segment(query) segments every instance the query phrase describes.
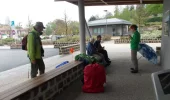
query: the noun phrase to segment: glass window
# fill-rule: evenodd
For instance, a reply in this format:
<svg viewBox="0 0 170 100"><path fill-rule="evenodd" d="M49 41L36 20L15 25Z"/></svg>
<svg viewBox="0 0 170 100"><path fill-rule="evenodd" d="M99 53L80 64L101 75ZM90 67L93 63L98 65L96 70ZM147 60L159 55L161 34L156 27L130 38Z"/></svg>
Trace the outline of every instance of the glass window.
<svg viewBox="0 0 170 100"><path fill-rule="evenodd" d="M100 29L99 27L98 30L98 34L101 34Z"/></svg>
<svg viewBox="0 0 170 100"><path fill-rule="evenodd" d="M104 28L101 28L101 34L105 33L104 32Z"/></svg>
<svg viewBox="0 0 170 100"><path fill-rule="evenodd" d="M97 33L97 29L95 27L94 29L94 33Z"/></svg>

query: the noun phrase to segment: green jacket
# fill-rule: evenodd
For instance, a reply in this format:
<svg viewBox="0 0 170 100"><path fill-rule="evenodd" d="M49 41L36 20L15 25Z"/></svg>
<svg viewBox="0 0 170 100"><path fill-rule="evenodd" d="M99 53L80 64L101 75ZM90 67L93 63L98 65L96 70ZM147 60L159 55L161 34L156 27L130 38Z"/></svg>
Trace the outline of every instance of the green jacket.
<svg viewBox="0 0 170 100"><path fill-rule="evenodd" d="M131 48L131 50L138 50L138 46L140 42L140 34L137 30L136 32L134 32L132 37L131 38L130 44Z"/></svg>
<svg viewBox="0 0 170 100"><path fill-rule="evenodd" d="M27 47L28 55L31 61L35 60L36 59L41 59L42 58L41 54L41 50L40 37L40 33L38 32L34 29L28 34L27 41Z"/></svg>

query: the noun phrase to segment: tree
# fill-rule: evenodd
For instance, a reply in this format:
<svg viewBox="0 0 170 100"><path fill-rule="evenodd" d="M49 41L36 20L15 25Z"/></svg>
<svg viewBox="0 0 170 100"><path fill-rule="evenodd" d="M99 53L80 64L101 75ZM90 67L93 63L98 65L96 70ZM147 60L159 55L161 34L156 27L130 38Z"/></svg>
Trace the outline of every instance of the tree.
<svg viewBox="0 0 170 100"><path fill-rule="evenodd" d="M147 5L146 6L146 11L151 15L157 16L158 14L162 14L163 12L163 4L149 4Z"/></svg>
<svg viewBox="0 0 170 100"><path fill-rule="evenodd" d="M51 35L53 33L52 24L54 23L50 22L46 25L45 34L47 35Z"/></svg>
<svg viewBox="0 0 170 100"><path fill-rule="evenodd" d="M96 16L92 15L88 21L92 21L99 20L100 19L98 15L94 15Z"/></svg>
<svg viewBox="0 0 170 100"><path fill-rule="evenodd" d="M29 19L29 15L28 18L28 22L26 26L28 29L28 31L31 31L33 29L33 25L32 20Z"/></svg>
<svg viewBox="0 0 170 100"><path fill-rule="evenodd" d="M79 23L76 21L71 21L69 25L70 33L73 34L79 34Z"/></svg>
<svg viewBox="0 0 170 100"><path fill-rule="evenodd" d="M125 7L121 13L120 12L119 18L130 21L131 17L131 13L130 8L129 6L126 6L126 9Z"/></svg>
<svg viewBox="0 0 170 100"><path fill-rule="evenodd" d="M120 12L118 6L115 6L114 16L115 18L119 18Z"/></svg>
<svg viewBox="0 0 170 100"><path fill-rule="evenodd" d="M113 18L113 14L111 12L107 12L104 18Z"/></svg>
<svg viewBox="0 0 170 100"><path fill-rule="evenodd" d="M64 15L64 19L65 27L65 34L68 40L68 32L69 28L68 30L68 24L71 22L68 20L68 16L65 11Z"/></svg>
<svg viewBox="0 0 170 100"><path fill-rule="evenodd" d="M147 16L148 16L145 10L145 6L143 5L138 5L136 8L135 14L134 14L133 18L133 22L138 25L139 29L140 32L140 30L141 25L144 25L146 21Z"/></svg>

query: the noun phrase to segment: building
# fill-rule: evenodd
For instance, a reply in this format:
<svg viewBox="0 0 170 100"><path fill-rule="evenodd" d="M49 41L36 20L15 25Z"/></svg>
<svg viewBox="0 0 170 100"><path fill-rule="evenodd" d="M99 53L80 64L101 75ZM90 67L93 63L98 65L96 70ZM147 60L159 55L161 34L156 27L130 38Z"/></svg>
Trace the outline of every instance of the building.
<svg viewBox="0 0 170 100"><path fill-rule="evenodd" d="M128 33L128 26L132 23L130 22L125 20L114 18L110 18L112 19L104 19L92 21L88 22L89 29L92 35L96 35L109 34L113 36L120 36L127 35Z"/></svg>

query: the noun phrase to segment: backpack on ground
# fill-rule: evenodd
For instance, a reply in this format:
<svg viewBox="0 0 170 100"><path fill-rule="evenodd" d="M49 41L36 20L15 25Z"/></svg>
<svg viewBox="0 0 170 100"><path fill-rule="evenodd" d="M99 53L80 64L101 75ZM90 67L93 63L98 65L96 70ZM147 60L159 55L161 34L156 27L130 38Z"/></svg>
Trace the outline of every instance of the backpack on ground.
<svg viewBox="0 0 170 100"><path fill-rule="evenodd" d="M82 88L83 92L90 93L95 93L104 92L104 86L103 86L106 81L106 77L105 70L103 66L97 63L93 63L95 64L90 64L85 67L84 70L84 82L83 82L84 84Z"/></svg>

